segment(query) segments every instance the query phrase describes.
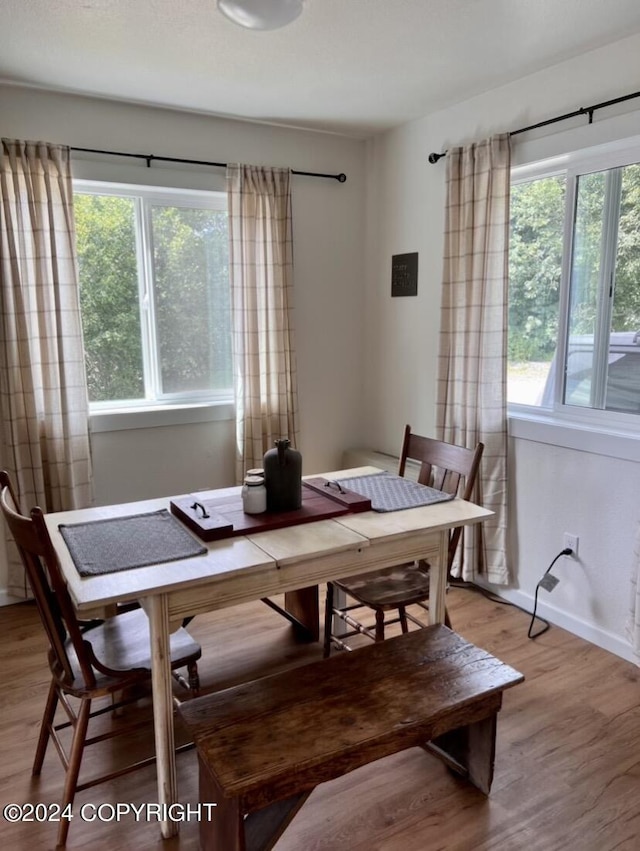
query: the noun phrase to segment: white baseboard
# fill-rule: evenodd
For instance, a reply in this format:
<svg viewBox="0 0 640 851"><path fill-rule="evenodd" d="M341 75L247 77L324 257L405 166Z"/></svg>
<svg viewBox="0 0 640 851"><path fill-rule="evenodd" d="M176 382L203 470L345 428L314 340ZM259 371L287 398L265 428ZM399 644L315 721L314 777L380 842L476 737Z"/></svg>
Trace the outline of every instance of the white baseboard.
<svg viewBox="0 0 640 851"><path fill-rule="evenodd" d="M5 606L12 605L17 603L24 602L24 599L10 594L4 589L0 589L0 607Z"/></svg>
<svg viewBox="0 0 640 851"><path fill-rule="evenodd" d="M536 614L553 624L591 643L628 661L640 666L640 656L635 654L630 644L625 638L586 622L539 599ZM534 597L516 589L505 589L495 585L490 586L483 583L482 587L494 594L532 613L534 604Z"/></svg>

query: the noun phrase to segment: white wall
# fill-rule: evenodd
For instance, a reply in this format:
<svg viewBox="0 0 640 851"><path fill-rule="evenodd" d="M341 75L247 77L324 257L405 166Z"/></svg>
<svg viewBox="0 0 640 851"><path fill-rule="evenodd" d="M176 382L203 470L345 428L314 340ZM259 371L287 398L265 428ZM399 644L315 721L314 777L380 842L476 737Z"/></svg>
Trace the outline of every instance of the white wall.
<svg viewBox="0 0 640 851"><path fill-rule="evenodd" d="M38 139L85 147L194 159L288 166L296 170L347 174L347 183L301 176L293 177L295 308L302 455L305 474L338 467L344 447L361 441L359 430L362 401L362 330L365 143L339 136L222 119L9 86L0 86L0 137ZM92 438L96 501L104 503L170 494L211 486L233 484L233 421L226 421L97 433ZM157 177L163 184L224 190L224 170L154 164L151 168L122 159L73 155L75 176L147 183ZM0 564L0 596L7 576Z"/></svg>
<svg viewBox="0 0 640 851"><path fill-rule="evenodd" d="M640 38L636 35L369 140L365 160L361 143L346 139L60 95L0 87L0 135L204 159L258 162L349 174L345 185L297 177L294 183L296 306L303 454L306 472L339 465L341 449L362 444L396 454L405 422L424 433L433 433L445 189L444 161L430 166L427 154L633 91L640 73ZM637 499L640 464L619 455L573 449L515 436L511 441L510 474L513 585L505 594L530 607L536 583L561 546L564 530L580 536L580 561L561 560L556 572L562 581L542 609L552 620L624 656L631 657L624 635L632 545L638 519ZM104 502L227 483L231 476L232 423L216 423L95 435L94 456L98 499ZM525 162L584 146L640 134L640 114L636 101L597 115L591 128L580 119L515 139L514 162ZM391 255L419 251L419 290L416 298L390 298ZM604 499L600 485L614 482L614 498ZM86 167L97 177L98 164L77 161L78 172ZM216 180L196 173L196 181Z"/></svg>
<svg viewBox="0 0 640 851"><path fill-rule="evenodd" d="M406 125L368 142L367 181L367 267L365 361L366 446L397 454L405 421L424 434L433 433L445 189L445 160L430 166L428 153L520 127L636 90L640 71L640 36L634 36ZM580 536L580 560L561 559L554 571L562 581L551 597L542 590L542 612L552 620L630 659L632 654L624 633L628 603L632 546L639 518L640 463L625 459L625 453L582 451L513 436L510 442L510 531L513 584L505 595L532 609L535 587L553 557L563 548L563 531ZM634 101L596 114L592 127L582 118L514 138L514 163L524 163L566 151L640 134L640 102ZM419 282L417 298L390 298L390 256L407 251L419 251ZM613 497L603 495L604 484L613 486Z"/></svg>

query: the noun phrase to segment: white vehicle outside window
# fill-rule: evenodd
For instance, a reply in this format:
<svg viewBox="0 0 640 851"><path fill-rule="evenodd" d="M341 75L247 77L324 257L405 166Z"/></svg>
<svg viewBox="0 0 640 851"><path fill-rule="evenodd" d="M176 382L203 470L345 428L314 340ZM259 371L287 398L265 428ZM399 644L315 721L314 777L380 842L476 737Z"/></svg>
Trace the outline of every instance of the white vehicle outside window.
<svg viewBox="0 0 640 851"><path fill-rule="evenodd" d="M638 420L629 421L628 416L640 414L640 183L640 143L623 152L603 154L596 159L574 155L554 164L513 171L510 255L508 397L512 410L537 408L548 413L600 427L607 416L611 423L622 416L627 426L637 430Z"/></svg>

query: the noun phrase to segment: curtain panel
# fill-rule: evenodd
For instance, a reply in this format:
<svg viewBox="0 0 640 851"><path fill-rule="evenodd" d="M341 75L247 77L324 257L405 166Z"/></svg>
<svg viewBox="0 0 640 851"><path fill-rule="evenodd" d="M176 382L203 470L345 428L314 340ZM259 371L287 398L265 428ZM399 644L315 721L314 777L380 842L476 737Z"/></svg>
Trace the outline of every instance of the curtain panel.
<svg viewBox="0 0 640 851"><path fill-rule="evenodd" d="M91 467L88 427L88 408L79 299L69 148L43 143L2 139L0 167L0 313L3 333L0 343L0 411L3 419L0 434L0 465L10 472L23 511L38 504L45 512L85 507L92 502ZM13 547L9 546L9 593L26 597L24 574Z"/></svg>
<svg viewBox="0 0 640 851"><path fill-rule="evenodd" d="M477 501L496 514L464 539L462 562L455 570L467 580L472 580L476 571L485 573L486 580L504 585L509 579L506 556L507 492L507 442L506 389L508 262L510 169L510 143L508 133L474 144L452 149L447 154L447 192L440 338L437 383L437 427L439 439L473 448L479 440L485 444L478 485Z"/></svg>
<svg viewBox="0 0 640 851"><path fill-rule="evenodd" d="M630 604L629 613L626 628L626 633L634 653L637 658L637 663L640 667L640 521L636 533L632 562Z"/></svg>
<svg viewBox="0 0 640 851"><path fill-rule="evenodd" d="M264 453L278 438L287 437L296 448L299 440L296 361L293 321L293 272L291 170L233 164L227 170L229 216L232 331L236 417L236 481L241 482L246 469L262 466Z"/></svg>

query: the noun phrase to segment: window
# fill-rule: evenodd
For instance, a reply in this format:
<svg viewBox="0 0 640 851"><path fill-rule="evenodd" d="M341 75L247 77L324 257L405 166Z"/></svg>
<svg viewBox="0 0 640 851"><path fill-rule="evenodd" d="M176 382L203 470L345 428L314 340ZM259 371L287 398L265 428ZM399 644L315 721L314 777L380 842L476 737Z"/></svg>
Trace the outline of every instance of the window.
<svg viewBox="0 0 640 851"><path fill-rule="evenodd" d="M510 403L540 404L556 348L558 336L566 178L563 174L513 184L511 192L511 226L509 255L508 399Z"/></svg>
<svg viewBox="0 0 640 851"><path fill-rule="evenodd" d="M227 400L232 396L229 271L226 199L223 193L178 191L77 182L73 185L85 358L91 410Z"/></svg>
<svg viewBox="0 0 640 851"><path fill-rule="evenodd" d="M555 173L519 174L516 170L512 181L509 292L508 403L533 406L575 417L602 417L602 411L617 415L640 414L640 144L635 151L589 162L570 157Z"/></svg>

